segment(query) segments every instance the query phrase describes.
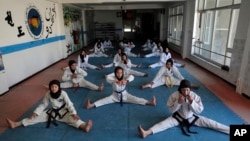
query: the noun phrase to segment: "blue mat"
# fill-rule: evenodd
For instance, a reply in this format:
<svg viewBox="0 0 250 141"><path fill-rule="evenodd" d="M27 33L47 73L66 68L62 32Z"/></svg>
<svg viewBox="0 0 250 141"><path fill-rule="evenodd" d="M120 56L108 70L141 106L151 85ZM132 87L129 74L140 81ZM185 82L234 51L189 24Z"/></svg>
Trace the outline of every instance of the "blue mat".
<svg viewBox="0 0 250 141"><path fill-rule="evenodd" d="M106 82L104 75L113 72L114 68L107 68L100 71L96 70L87 70L88 74L86 79L99 85L103 81L105 85L103 92L99 92L93 91L83 88L78 89L74 94L73 89L65 89L68 93L78 113L82 120L86 121L90 119L93 120L93 126L90 132L86 133L80 130L59 122L58 126L51 125L51 128L46 128L46 123L40 123L32 126L24 127L19 127L15 129L9 129L0 135L0 141L29 141L33 140L40 141L81 141L79 140L88 141L138 141L142 140L147 141L164 141L168 140L187 141L228 141L230 136L213 130L199 127L192 127L194 131L198 131L198 134L193 134L189 137L183 135L179 127L172 128L154 135L151 135L144 139L141 138L137 130L137 125L140 124L146 129L170 116L170 114L166 106L166 102L170 94L177 90L177 87L169 88L162 86L152 89L141 90L140 85L152 80L159 69L160 68L150 69L146 68L146 66L159 60L154 56L151 58L130 58L134 64L142 63L142 68L134 68L137 70L150 73L148 77L135 77L135 80L127 86L127 90L133 95L147 99L151 99L154 94L157 99L157 106L144 106L132 104L126 104L122 107L117 103L107 105L100 107L87 110L84 106L86 98L89 98L92 102L110 95L112 91L111 85ZM179 68L184 77L194 83L202 85L199 90L193 90L201 96L205 109L201 115L205 116L225 124L228 125L245 123L242 119L228 108L210 91L183 68ZM112 58L90 58L90 63L98 65L112 62ZM30 115L40 102L36 103L29 111L20 118L21 119Z"/></svg>

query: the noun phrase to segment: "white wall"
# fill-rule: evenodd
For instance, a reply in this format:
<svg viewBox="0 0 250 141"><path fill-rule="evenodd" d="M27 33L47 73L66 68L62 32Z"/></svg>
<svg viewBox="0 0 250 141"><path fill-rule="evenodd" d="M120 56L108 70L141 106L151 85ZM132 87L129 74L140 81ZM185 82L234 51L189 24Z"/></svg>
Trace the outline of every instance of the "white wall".
<svg viewBox="0 0 250 141"><path fill-rule="evenodd" d="M10 10L12 19L14 26L10 26L7 20L1 20L0 23L1 27L0 38L0 50L3 55L3 61L5 69L5 73L7 80L1 80L1 86L3 82L9 87L10 87L25 79L43 69L65 57L65 34L63 28L62 6L60 4L45 0L34 1L32 0L11 0L13 1L5 0L1 0L0 11L0 19L5 19L7 16L6 12ZM36 13L38 12L29 12L32 11L38 11L41 18L41 22L37 24L41 27L41 33L30 34L29 29L32 31L36 31L38 29L36 27L28 28L29 21L27 17L28 14ZM23 36L18 37L18 27L21 26L21 29L24 34ZM16 6L12 5L15 3Z"/></svg>

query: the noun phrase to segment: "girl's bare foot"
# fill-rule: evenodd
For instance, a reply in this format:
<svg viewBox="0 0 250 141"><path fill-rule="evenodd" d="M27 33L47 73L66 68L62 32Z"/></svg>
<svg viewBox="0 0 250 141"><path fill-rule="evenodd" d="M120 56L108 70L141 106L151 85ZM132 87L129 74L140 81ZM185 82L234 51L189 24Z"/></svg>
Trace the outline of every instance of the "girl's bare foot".
<svg viewBox="0 0 250 141"><path fill-rule="evenodd" d="M89 132L89 131L91 128L93 124L92 120L89 120L85 126L85 130L84 128L85 132Z"/></svg>
<svg viewBox="0 0 250 141"><path fill-rule="evenodd" d="M142 125L138 125L138 131L143 139L144 138L147 136L144 129L140 126Z"/></svg>
<svg viewBox="0 0 250 141"><path fill-rule="evenodd" d="M8 118L6 119L11 129L12 128L13 129L17 127L19 125L15 124L17 123L13 121Z"/></svg>
<svg viewBox="0 0 250 141"><path fill-rule="evenodd" d="M148 84L141 85L141 89L146 89L144 88L152 87L152 83L148 83Z"/></svg>
<svg viewBox="0 0 250 141"><path fill-rule="evenodd" d="M87 109L91 108L91 104L89 99L87 99L85 105L86 109Z"/></svg>
<svg viewBox="0 0 250 141"><path fill-rule="evenodd" d="M156 98L157 97L153 96L151 101L150 101L146 104L149 105L156 106Z"/></svg>
<svg viewBox="0 0 250 141"><path fill-rule="evenodd" d="M146 88L145 85L141 85L140 87L141 89L145 89Z"/></svg>
<svg viewBox="0 0 250 141"><path fill-rule="evenodd" d="M98 89L98 91L102 91L104 87L104 83L101 83L101 84Z"/></svg>
<svg viewBox="0 0 250 141"><path fill-rule="evenodd" d="M151 104L154 106L156 106L156 97L154 95L152 98Z"/></svg>

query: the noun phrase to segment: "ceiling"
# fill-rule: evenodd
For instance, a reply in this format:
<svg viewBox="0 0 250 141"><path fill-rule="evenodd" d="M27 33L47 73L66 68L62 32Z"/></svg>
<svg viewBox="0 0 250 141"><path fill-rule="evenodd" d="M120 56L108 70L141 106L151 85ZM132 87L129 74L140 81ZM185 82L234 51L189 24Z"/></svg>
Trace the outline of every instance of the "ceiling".
<svg viewBox="0 0 250 141"><path fill-rule="evenodd" d="M73 6L77 8L89 10L119 10L123 8L130 9L158 9L167 7L169 5L173 5L171 4L185 1L187 0L58 0L64 5Z"/></svg>

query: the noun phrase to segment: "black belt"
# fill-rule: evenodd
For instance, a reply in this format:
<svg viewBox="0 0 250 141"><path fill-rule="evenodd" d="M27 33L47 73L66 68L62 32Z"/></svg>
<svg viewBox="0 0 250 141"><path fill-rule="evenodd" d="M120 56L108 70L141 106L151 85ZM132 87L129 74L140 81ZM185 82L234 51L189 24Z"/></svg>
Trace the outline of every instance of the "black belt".
<svg viewBox="0 0 250 141"><path fill-rule="evenodd" d="M63 104L60 108L56 109L52 108L47 111L46 114L47 112L48 116L47 126L45 127L49 128L51 123L52 122L55 126L59 125L56 123L56 119L58 115L60 119L62 118L69 112L67 108L67 111L62 115L58 112L63 108L64 108L66 104ZM54 113L54 117L53 115Z"/></svg>
<svg viewBox="0 0 250 141"><path fill-rule="evenodd" d="M123 96L122 92L126 90L124 89L120 91L114 91L118 94L121 94L120 99L120 105L123 106Z"/></svg>
<svg viewBox="0 0 250 141"><path fill-rule="evenodd" d="M191 122L190 124L188 120L188 119L183 118L178 112L176 112L171 116L174 118L179 122L181 129L182 133L187 136L191 136L188 134L187 134L185 130L184 131L184 127L186 127L188 132L189 133L198 134L196 133L198 132L191 131L190 128L196 121L199 117L196 115L192 115L195 117Z"/></svg>

